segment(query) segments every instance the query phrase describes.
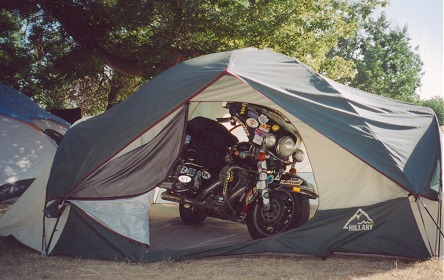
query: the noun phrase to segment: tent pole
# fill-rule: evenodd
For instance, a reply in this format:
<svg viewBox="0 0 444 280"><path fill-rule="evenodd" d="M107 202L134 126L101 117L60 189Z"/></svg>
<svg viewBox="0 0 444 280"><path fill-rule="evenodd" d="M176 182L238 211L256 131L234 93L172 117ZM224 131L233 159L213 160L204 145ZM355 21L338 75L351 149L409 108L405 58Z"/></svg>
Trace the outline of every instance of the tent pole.
<svg viewBox="0 0 444 280"><path fill-rule="evenodd" d="M436 226L439 231L441 236L444 237L444 233L441 228L440 226L433 218L426 205L421 201L421 203L424 208ZM420 201L420 197L418 197L417 200Z"/></svg>
<svg viewBox="0 0 444 280"><path fill-rule="evenodd" d="M431 254L435 253L436 256L437 247L436 249L436 243L435 241L434 247L431 245L429 237L425 223L423 214L421 210L421 205L422 204L425 209L427 210L426 206L421 202L421 204L420 203L420 198L419 196L414 198L418 208L418 212L421 218L425 232L425 236L426 236L429 248ZM429 213L430 218L435 222L435 226L436 224L436 223Z"/></svg>
<svg viewBox="0 0 444 280"><path fill-rule="evenodd" d="M442 214L441 207L442 203L441 194L440 195L439 202L439 206L438 215L439 225L435 220L431 214L427 207L420 199L420 197L416 197L416 200L418 204L418 209L419 207L419 202L421 202L421 204L426 211L429 216L434 223L438 231L437 234L439 235L437 239L438 246L437 251L437 257L440 258L440 250L441 240L443 236L444 238L444 232L442 231L441 224L441 220ZM419 211L424 224L424 220L421 213L420 208ZM430 243L429 241L429 246L431 247ZM435 245L435 251L436 249L436 243Z"/></svg>
<svg viewBox="0 0 444 280"><path fill-rule="evenodd" d="M439 185L438 202L438 216L439 228L441 229L443 225L443 193L444 189L443 182L443 171L444 153L443 149L444 139L444 134L440 132L439 122L437 117L435 114L435 119L437 124L438 124L439 135L440 149L440 159L438 162L440 165L439 175L440 175ZM437 240L438 246L437 250L438 254L438 259L442 261L443 259L444 261L444 252L441 252L442 236L442 231L440 236L437 231Z"/></svg>
<svg viewBox="0 0 444 280"><path fill-rule="evenodd" d="M442 214L443 202L443 188L442 183L440 187L440 192L438 198L439 200L438 205L439 209L438 210L439 228L442 228L443 212ZM438 259L442 261L443 259L444 261L444 253L441 252L441 244L443 235L441 230L441 235L438 236L438 246L437 251L438 255Z"/></svg>
<svg viewBox="0 0 444 280"><path fill-rule="evenodd" d="M56 222L54 226L48 243L45 247L45 255L48 255L49 248L52 242L52 240L56 231L61 215L60 214L57 218Z"/></svg>
<svg viewBox="0 0 444 280"><path fill-rule="evenodd" d="M45 224L45 220L46 220L45 214L43 214L43 220L42 224L43 226L42 231L42 235L41 254L42 256L46 256L46 249L45 251L46 245L46 233L45 228L46 228Z"/></svg>

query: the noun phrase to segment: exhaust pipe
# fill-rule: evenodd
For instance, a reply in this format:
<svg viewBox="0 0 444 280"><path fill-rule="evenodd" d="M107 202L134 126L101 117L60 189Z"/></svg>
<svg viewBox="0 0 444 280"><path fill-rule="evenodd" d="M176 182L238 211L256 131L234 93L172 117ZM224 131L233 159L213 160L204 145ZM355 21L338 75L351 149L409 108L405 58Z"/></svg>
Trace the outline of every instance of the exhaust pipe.
<svg viewBox="0 0 444 280"><path fill-rule="evenodd" d="M163 188L168 190L172 190L174 183L170 181L165 181L163 182L159 185L156 187Z"/></svg>
<svg viewBox="0 0 444 280"><path fill-rule="evenodd" d="M199 206L199 203L197 203L184 197L180 194L173 193L171 192L165 191L160 195L163 200L165 200L170 201L182 204L188 204L192 205Z"/></svg>
<svg viewBox="0 0 444 280"><path fill-rule="evenodd" d="M193 200L190 200L184 197L180 194L173 193L168 191L164 191L160 196L164 200L175 202L181 204L186 204L203 209L206 209L210 214L211 212L214 217L225 218L229 219L229 218L232 214L233 213L228 214L224 214L224 210L225 204L223 201L220 201L214 200L209 203L199 203Z"/></svg>
<svg viewBox="0 0 444 280"><path fill-rule="evenodd" d="M181 195L176 193L174 193L167 191L165 191L161 193L161 197L162 199L174 202L180 203L197 204L197 203L187 199ZM220 185L220 181L216 181L204 190L196 199L196 201L199 201L206 198L207 195L217 187ZM158 187L168 190L173 190L174 183L166 181L167 182L162 182Z"/></svg>
<svg viewBox="0 0 444 280"><path fill-rule="evenodd" d="M178 194L173 193L166 191L165 191L161 193L161 199L165 200L179 203L183 203L184 197Z"/></svg>

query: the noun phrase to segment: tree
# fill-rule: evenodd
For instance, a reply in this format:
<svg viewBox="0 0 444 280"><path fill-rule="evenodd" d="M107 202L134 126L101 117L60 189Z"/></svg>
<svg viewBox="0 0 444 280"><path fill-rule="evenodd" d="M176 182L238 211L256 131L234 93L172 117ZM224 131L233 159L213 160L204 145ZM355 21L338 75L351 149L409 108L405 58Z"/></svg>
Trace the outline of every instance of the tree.
<svg viewBox="0 0 444 280"><path fill-rule="evenodd" d="M2 82L17 88L23 86L25 81L29 80L30 74L30 69L33 62L33 56L28 52L26 44L22 37L21 38L20 24L17 20L17 16L13 13L4 10L0 10L0 66L0 75Z"/></svg>
<svg viewBox="0 0 444 280"><path fill-rule="evenodd" d="M347 39L341 39L337 47L328 55L331 57L341 57L348 61L352 61L356 66L354 77L339 77L339 81L369 92L388 97L408 102L413 102L419 98L415 92L420 85L422 73L422 62L417 52L418 48L412 48L407 32L407 27L401 28L392 28L383 13L378 19L369 18L364 24L364 28L353 36Z"/></svg>
<svg viewBox="0 0 444 280"><path fill-rule="evenodd" d="M438 121L441 126L444 125L444 98L441 96L436 96L429 99L419 101L418 103L423 106L428 107L434 110L435 114L437 115Z"/></svg>
<svg viewBox="0 0 444 280"><path fill-rule="evenodd" d="M346 38L359 29L361 23L377 6L385 5L386 0L351 1L347 0L294 1L272 0L265 1L187 0L164 1L158 0L144 1L136 0L120 1L98 0L68 0L50 1L24 0L20 1L0 0L6 12L17 15L17 23L22 33L14 42L26 42L27 54L32 54L33 59L31 73L32 87L19 88L49 106L59 106L78 102L72 99L81 96L80 91L109 96L99 100L107 100L108 104L100 108L109 107L125 97L127 89L133 89L170 67L189 58L209 53L252 46L262 48L269 48L299 59L312 67L315 71L319 70L329 50L336 46L339 38ZM353 65L336 58L328 60L331 68L338 67L350 76Z"/></svg>
<svg viewBox="0 0 444 280"><path fill-rule="evenodd" d="M136 90L145 80L139 77L127 76L122 78L120 74L93 57L87 49L81 46L70 36L65 32L59 22L48 15L33 1L22 1L18 2L2 1L1 6L6 8L1 10L0 27L0 61L2 65L0 72L0 83L8 84L30 96L43 107L48 109L57 108L81 107L84 114L93 115L98 114Z"/></svg>

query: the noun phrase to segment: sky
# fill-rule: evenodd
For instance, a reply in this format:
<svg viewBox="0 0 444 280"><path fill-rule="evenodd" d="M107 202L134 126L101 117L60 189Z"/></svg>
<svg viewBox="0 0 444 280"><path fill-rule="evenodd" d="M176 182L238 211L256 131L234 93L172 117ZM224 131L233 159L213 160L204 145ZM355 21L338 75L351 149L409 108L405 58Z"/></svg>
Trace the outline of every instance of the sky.
<svg viewBox="0 0 444 280"><path fill-rule="evenodd" d="M444 97L443 84L443 0L389 0L390 4L388 8L383 9L392 25L392 27L402 27L407 25L408 33L412 47L419 46L419 54L423 63L423 71L425 72L421 80L422 86L417 92L422 99L428 99L434 96L440 96Z"/></svg>

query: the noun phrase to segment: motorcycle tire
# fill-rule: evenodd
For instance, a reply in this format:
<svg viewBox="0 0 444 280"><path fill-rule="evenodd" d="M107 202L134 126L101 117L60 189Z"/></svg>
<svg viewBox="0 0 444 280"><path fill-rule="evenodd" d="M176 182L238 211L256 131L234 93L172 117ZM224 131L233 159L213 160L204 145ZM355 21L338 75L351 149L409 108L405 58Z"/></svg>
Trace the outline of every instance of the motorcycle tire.
<svg viewBox="0 0 444 280"><path fill-rule="evenodd" d="M186 205L189 207L187 207L183 204L179 204L179 213L182 220L185 224L189 225L193 225L202 223L206 218L207 216L205 212L204 211L190 205Z"/></svg>
<svg viewBox="0 0 444 280"><path fill-rule="evenodd" d="M269 192L270 196L270 204L268 209L265 209L261 201L259 201L253 205L251 205L247 214L247 228L250 235L253 239L258 239L278 234L298 227L304 224L309 220L310 208L308 196L296 193L281 191Z"/></svg>

